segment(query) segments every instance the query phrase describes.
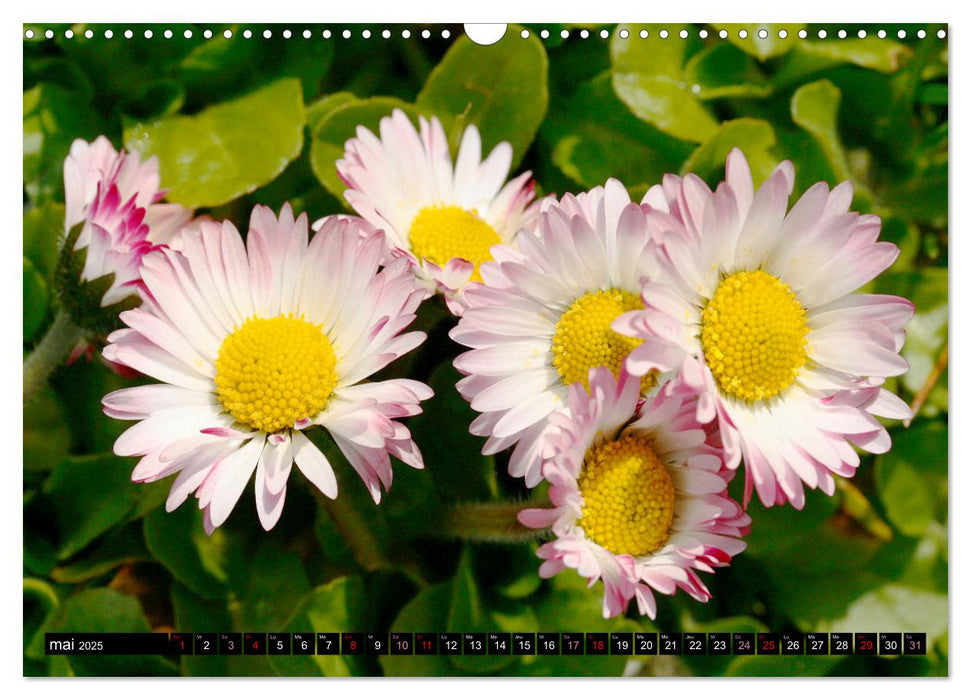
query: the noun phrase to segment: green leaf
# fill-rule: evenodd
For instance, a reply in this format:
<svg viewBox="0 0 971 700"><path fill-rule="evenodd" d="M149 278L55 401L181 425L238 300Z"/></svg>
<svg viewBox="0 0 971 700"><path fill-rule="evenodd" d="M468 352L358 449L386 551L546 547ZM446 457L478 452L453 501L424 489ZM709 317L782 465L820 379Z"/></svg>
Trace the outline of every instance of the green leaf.
<svg viewBox="0 0 971 700"><path fill-rule="evenodd" d="M636 74L646 77L680 79L686 58L686 52L689 47L689 41L680 39L677 34L685 25L673 25L668 27L669 37L663 40L652 30L656 27L636 25L619 25L612 35L609 45L612 69L616 73L627 73ZM647 39L640 39L639 32L646 27L650 33ZM627 39L622 38L620 32L625 28L630 32Z"/></svg>
<svg viewBox="0 0 971 700"><path fill-rule="evenodd" d="M651 35L646 39L639 38L642 25L629 25L630 38L622 39L619 31L614 31L610 45L612 85L616 94L635 116L670 136L695 143L705 140L714 132L717 123L696 98L693 88L686 83L683 77L684 64L691 46L689 42L675 37L682 25L671 26L669 39L661 39L659 35Z"/></svg>
<svg viewBox="0 0 971 700"><path fill-rule="evenodd" d="M44 655L43 636L43 630L50 625L59 610L60 604L57 592L49 583L41 579L31 578L24 578L23 583L23 640L25 657L36 659L43 659Z"/></svg>
<svg viewBox="0 0 971 700"><path fill-rule="evenodd" d="M248 587L242 602L241 623L246 629L261 630L279 629L293 614L300 599L310 591L311 587L301 560L296 554L282 549L282 543L273 539L272 535L263 541L249 566L251 573Z"/></svg>
<svg viewBox="0 0 971 700"><path fill-rule="evenodd" d="M947 426L939 422L919 423L909 430L894 431L893 449L878 460L876 474L877 491L891 521L899 531L908 536L922 537L933 520L943 523L947 522L947 495L948 491L947 472Z"/></svg>
<svg viewBox="0 0 971 700"><path fill-rule="evenodd" d="M537 592L543 581L539 575L537 564L538 560L533 546L503 546L504 559L509 563L503 571L495 572L500 575L494 585L494 589L498 594L508 598L517 599L526 598Z"/></svg>
<svg viewBox="0 0 971 700"><path fill-rule="evenodd" d="M793 121L811 134L823 150L829 165L838 181L851 179L850 171L843 146L840 140L837 128L838 113L841 96L839 89L826 79L801 86L793 95L791 102L791 110Z"/></svg>
<svg viewBox="0 0 971 700"><path fill-rule="evenodd" d="M344 105L357 99L351 92L338 92L323 97L311 104L307 105L307 127L311 134L315 131L321 120L339 107Z"/></svg>
<svg viewBox="0 0 971 700"><path fill-rule="evenodd" d="M71 143L77 138L91 140L104 131L104 124L99 114L93 110L85 99L56 85L45 83L39 83L23 93L23 176L25 189L32 200L43 201L63 197L63 163L69 152Z"/></svg>
<svg viewBox="0 0 971 700"><path fill-rule="evenodd" d="M311 633L318 631L340 631L363 632L371 629L372 615L368 597L362 580L357 577L341 577L311 591L303 600L296 613L285 627L285 631ZM363 659L351 656L331 655L270 657L270 663L279 674L288 676L299 675L349 676L361 674L364 670Z"/></svg>
<svg viewBox="0 0 971 700"><path fill-rule="evenodd" d="M602 185L613 176L623 182L635 198L641 197L651 185L658 183L666 172L675 172L691 151L691 145L669 136L634 116L612 89L610 74L606 72L579 86L573 94L555 103L550 115L541 128L541 137L552 145L552 161L563 173L585 188Z"/></svg>
<svg viewBox="0 0 971 700"><path fill-rule="evenodd" d="M785 84L803 79L807 75L839 65L848 64L887 74L895 72L909 59L913 56L913 51L908 47L889 38L882 39L871 36L862 39L850 38L837 40L833 39L816 41L802 40L791 42L795 45L774 79L780 84Z"/></svg>
<svg viewBox="0 0 971 700"><path fill-rule="evenodd" d="M175 114L183 107L185 100L185 89L181 83L168 79L161 79L143 86L127 101L123 105L123 109L126 116L138 120L146 120L164 117Z"/></svg>
<svg viewBox="0 0 971 700"><path fill-rule="evenodd" d="M838 132L838 115L841 98L841 91L828 80L820 80L800 87L793 95L791 102L791 113L794 122L805 130L810 133L822 151L835 179L834 183L849 180L854 180L855 204L858 208L868 209L874 197L865 184L854 176Z"/></svg>
<svg viewBox="0 0 971 700"><path fill-rule="evenodd" d="M304 616L311 626L305 629L315 630L336 630L365 631L372 622L372 614L364 584L360 578L351 576L336 579L314 590L307 598L300 614ZM319 656L314 658L324 675L347 675L354 672L360 672L360 666L339 657L323 657Z"/></svg>
<svg viewBox="0 0 971 700"><path fill-rule="evenodd" d="M53 568L50 573L50 578L61 583L81 583L104 575L125 564L152 559L145 545L141 526L135 523L131 523L120 529L111 531L95 543L83 554L60 566Z"/></svg>
<svg viewBox="0 0 971 700"><path fill-rule="evenodd" d="M472 549L468 546L464 551L453 581L448 615L445 630L476 632L502 631L503 627L499 618L487 605L483 599L472 563ZM481 673L497 671L513 662L513 656L462 656L452 657L452 662L459 668Z"/></svg>
<svg viewBox="0 0 971 700"><path fill-rule="evenodd" d="M703 100L732 97L749 98L762 98L772 94L773 87L751 57L733 45L724 43L711 46L693 56L684 67L684 79L698 98Z"/></svg>
<svg viewBox="0 0 971 700"><path fill-rule="evenodd" d="M570 571L555 577L526 602L501 601L486 594L472 564L472 550L467 548L453 580L423 590L403 607L390 629L405 632L463 631L471 629L494 631L577 631L631 632L640 629L634 622L623 618L605 620L601 617L602 587L588 588L583 578ZM385 656L379 659L386 675L407 676L467 675L472 672L533 676L601 676L620 675L628 659L619 656L585 657L582 664L572 657L535 656L487 657L416 656L412 657Z"/></svg>
<svg viewBox="0 0 971 700"><path fill-rule="evenodd" d="M448 617L445 629L475 632L484 632L489 630L489 621L483 609L481 598L472 565L472 551L470 547L465 547L453 580Z"/></svg>
<svg viewBox="0 0 971 700"><path fill-rule="evenodd" d="M162 185L169 188L167 199L191 208L220 205L271 181L301 152L305 114L300 82L287 77L237 99L211 106L192 116L172 116L150 124L138 124L125 131L126 148L142 151L145 157L158 155Z"/></svg>
<svg viewBox="0 0 971 700"><path fill-rule="evenodd" d="M928 649L933 648L935 642L946 635L948 628L948 604L947 595L904 586L894 583L888 583L861 596L850 605L845 616L827 622L820 626L820 631L875 632L890 630L926 632Z"/></svg>
<svg viewBox="0 0 971 700"><path fill-rule="evenodd" d="M881 542L846 526L844 521L833 518L804 538L800 544L775 552L765 551L760 554L768 584L766 591L769 597L768 605L794 622L800 629L812 631L826 620L836 619L845 614L850 604L865 592L885 583L885 576L871 565L879 550Z"/></svg>
<svg viewBox="0 0 971 700"><path fill-rule="evenodd" d="M543 597L534 603L537 631L602 632L633 632L641 629L636 623L621 616L609 619L602 618L603 588L601 582L589 588L584 578L570 568L550 579L548 588ZM596 677L619 676L623 671L627 662L627 656L585 656L581 664L574 656L537 656L522 657L522 666L516 670L517 675L532 676L587 676Z"/></svg>
<svg viewBox="0 0 971 700"><path fill-rule="evenodd" d="M312 136L310 159L313 172L324 187L342 201L346 185L338 176L335 163L344 156L344 145L348 139L353 138L359 124L377 134L380 120L384 117L390 116L394 109L402 109L417 124L417 110L412 106L395 98L383 97L376 97L366 99L340 100L341 104L319 119Z"/></svg>
<svg viewBox="0 0 971 700"><path fill-rule="evenodd" d="M405 632L435 633L447 629L446 613L449 609L452 586L450 582L444 582L421 591L401 609L390 628L396 631ZM379 657L379 662L386 676L414 676L437 677L468 674L455 669L449 662L449 657L438 655L393 656L388 655Z"/></svg>
<svg viewBox="0 0 971 700"><path fill-rule="evenodd" d="M234 565L241 558L240 541L230 535L223 529L216 529L210 537L205 534L202 524L202 512L190 502L169 514L161 508L148 515L144 521L145 542L152 555L181 583L196 595L206 599L221 599L228 594L230 578Z"/></svg>
<svg viewBox="0 0 971 700"><path fill-rule="evenodd" d="M28 343L42 326L48 314L48 287L47 283L42 275L28 258L24 256L23 261L23 340Z"/></svg>
<svg viewBox="0 0 971 700"><path fill-rule="evenodd" d="M799 512L796 518L790 509L775 507L766 508L755 498L749 505L747 511L752 519L751 529L746 539L746 555L758 558L774 558L786 551L798 551L807 537L811 537L830 517L837 510L838 500L818 490L807 490L805 507Z"/></svg>
<svg viewBox="0 0 971 700"><path fill-rule="evenodd" d="M776 135L770 123L759 119L741 118L735 120L723 122L715 133L695 150L681 168L681 175L691 172L712 184L723 179L726 160L729 153L736 147L741 149L745 155L751 169L755 188L770 176L778 163L778 158L772 153L776 143Z"/></svg>
<svg viewBox="0 0 971 700"><path fill-rule="evenodd" d="M237 632L254 631L240 628L236 614L238 603L234 601L210 601L199 598L176 582L172 587L172 596L176 630L189 633L201 631L208 632ZM181 656L182 675L203 677L220 676L246 676L267 677L272 675L273 671L267 656L257 655L195 655Z"/></svg>
<svg viewBox="0 0 971 700"><path fill-rule="evenodd" d="M520 162L531 144L547 110L548 98L548 60L542 43L533 33L525 40L519 36L519 28L510 25L501 41L489 46L478 46L464 35L455 41L441 61L431 73L416 101L420 109L437 115L448 133L454 122L463 126L474 123L482 136L483 155L504 140L513 146L513 169ZM457 134L453 132L450 141L456 142Z"/></svg>
<svg viewBox="0 0 971 700"><path fill-rule="evenodd" d="M59 253L59 243L63 237L64 219L64 205L59 203L46 203L23 212L23 234L24 256L30 260L48 283L52 281Z"/></svg>
<svg viewBox="0 0 971 700"><path fill-rule="evenodd" d="M78 552L100 535L133 515L147 496L145 489L151 490L151 497L160 502L165 498L160 484L150 485L134 484L130 478L132 466L130 460L109 454L68 457L55 468L44 490L45 495L53 502L57 528L60 533L59 559L64 560Z"/></svg>
<svg viewBox="0 0 971 700"><path fill-rule="evenodd" d="M176 581L171 585L171 592L175 631L182 632L205 632L232 631L237 629L229 610L227 600L207 600L195 595L192 591ZM229 663L234 657L219 655L197 655L182 655L181 662L184 675L195 676L222 676L231 675Z"/></svg>
<svg viewBox="0 0 971 700"><path fill-rule="evenodd" d="M905 73L888 75L850 65L841 65L810 76L799 76L798 83L822 75L841 91L840 128L849 146L863 146L896 170L907 172L914 168L915 148L919 142L921 130L911 102L899 86ZM878 170L874 176L891 176ZM898 171L893 177L899 177Z"/></svg>
<svg viewBox="0 0 971 700"><path fill-rule="evenodd" d="M720 29L725 29L728 33L727 39L733 44L761 61L787 53L802 41L798 37L798 31L804 28L805 24L715 24L711 26ZM787 38L779 38L779 32L783 28L787 33ZM768 33L764 39L759 36L760 30L764 30ZM738 33L744 29L748 35L743 39Z"/></svg>
<svg viewBox="0 0 971 700"><path fill-rule="evenodd" d="M930 522L921 540L906 540L898 537L897 546L888 546L882 550L881 555L886 554L889 561L886 565L888 576L900 584L935 592L945 593L948 589L948 533L946 525L936 522ZM883 560L878 560L878 564L884 566Z"/></svg>
<svg viewBox="0 0 971 700"><path fill-rule="evenodd" d="M151 629L136 598L105 588L97 588L83 591L67 599L53 624L46 628L46 632L84 632L88 633L113 632L148 633ZM172 663L160 656L104 655L76 655L69 658L70 667L75 674L85 676L138 676L177 675L177 669Z"/></svg>
<svg viewBox="0 0 971 700"><path fill-rule="evenodd" d="M711 115L683 85L668 78L654 78L635 73L619 73L615 71L613 75L613 85L617 94L636 116L671 136L696 143L702 142L713 136L717 129L717 122Z"/></svg>

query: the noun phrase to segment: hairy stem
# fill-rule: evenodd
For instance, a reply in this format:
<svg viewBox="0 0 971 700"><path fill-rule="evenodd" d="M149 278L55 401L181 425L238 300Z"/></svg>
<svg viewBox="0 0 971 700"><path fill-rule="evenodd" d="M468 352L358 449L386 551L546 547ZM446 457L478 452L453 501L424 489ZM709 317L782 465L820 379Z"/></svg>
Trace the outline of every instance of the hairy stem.
<svg viewBox="0 0 971 700"><path fill-rule="evenodd" d="M339 498L332 500L319 493L318 501L332 520L337 530L349 547L358 563L367 571L371 571L390 567L389 563L376 539L372 535L369 525L354 508L349 499L345 498Z"/></svg>
<svg viewBox="0 0 971 700"><path fill-rule="evenodd" d="M871 503L855 485L845 478L837 478L836 483L837 489L842 496L841 510L858 525L871 535L885 542L891 541L893 537L893 530L879 515Z"/></svg>
<svg viewBox="0 0 971 700"><path fill-rule="evenodd" d="M512 543L535 541L543 535L544 531L526 527L518 521L517 516L526 507L541 506L549 504L531 504L526 501L504 502L467 503L453 506L446 511L439 524L437 535L441 537L483 542Z"/></svg>
<svg viewBox="0 0 971 700"><path fill-rule="evenodd" d="M948 363L948 343L945 343L941 351L935 364L924 383L915 396L910 407L912 414L911 418L904 421L904 427L908 427L914 418L920 411L940 377Z"/></svg>
<svg viewBox="0 0 971 700"><path fill-rule="evenodd" d="M70 318L66 312L60 311L44 337L27 358L23 366L23 398L24 404L42 387L53 370L63 364L71 351L83 337L83 331Z"/></svg>

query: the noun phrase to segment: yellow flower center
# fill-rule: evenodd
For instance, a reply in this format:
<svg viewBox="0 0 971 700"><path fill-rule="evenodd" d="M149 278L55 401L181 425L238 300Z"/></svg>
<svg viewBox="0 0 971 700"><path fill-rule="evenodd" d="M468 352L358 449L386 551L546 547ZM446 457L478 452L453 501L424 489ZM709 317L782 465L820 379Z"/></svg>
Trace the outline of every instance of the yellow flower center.
<svg viewBox="0 0 971 700"><path fill-rule="evenodd" d="M702 312L700 339L705 358L721 391L733 397L751 402L770 399L789 387L807 360L806 338L809 331L805 310L788 285L772 275L760 270L733 273L722 280Z"/></svg>
<svg viewBox="0 0 971 700"><path fill-rule="evenodd" d="M675 494L672 478L653 450L648 439L626 435L617 440L603 443L587 452L579 480L579 489L584 501L579 524L589 538L612 553L642 556L654 552L665 543L674 518Z"/></svg>
<svg viewBox="0 0 971 700"><path fill-rule="evenodd" d="M620 314L643 307L639 295L623 290L611 289L587 293L575 300L562 315L556 325L552 343L553 364L566 384L572 384L578 381L589 391L589 369L601 366L607 367L617 379L627 355L644 341L622 335L611 329L610 325ZM641 383L642 393L647 392L656 382L652 373L644 377Z"/></svg>
<svg viewBox="0 0 971 700"><path fill-rule="evenodd" d="M224 407L238 422L266 433L273 433L292 426L297 420L315 417L326 405L337 382L336 357L330 341L318 325L287 315L267 319L252 317L223 340L215 364L216 372L215 381L217 397Z"/></svg>
<svg viewBox="0 0 971 700"><path fill-rule="evenodd" d="M419 259L424 258L443 267L453 258L462 258L474 264L472 280L480 282L479 265L492 259L490 251L491 246L501 243L500 236L493 228L474 213L455 206L425 206L417 214L410 226L409 239L412 251Z"/></svg>

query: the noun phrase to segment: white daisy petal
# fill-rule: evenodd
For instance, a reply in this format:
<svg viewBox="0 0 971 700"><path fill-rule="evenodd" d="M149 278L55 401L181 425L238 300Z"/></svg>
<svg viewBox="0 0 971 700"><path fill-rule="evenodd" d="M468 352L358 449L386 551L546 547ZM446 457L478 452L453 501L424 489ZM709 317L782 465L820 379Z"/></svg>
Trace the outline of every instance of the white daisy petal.
<svg viewBox="0 0 971 700"><path fill-rule="evenodd" d="M212 525L217 528L227 519L252 475L264 446L265 438L261 437L249 441L242 447L220 460L208 478L214 479L212 497L207 508Z"/></svg>
<svg viewBox="0 0 971 700"><path fill-rule="evenodd" d="M654 209L648 219L662 243L662 267L655 280L643 284L645 309L630 311L615 322L614 329L642 342L631 354L626 366L639 371L656 368L677 373L672 394L698 394L697 419L716 420L727 464L734 469L745 459L746 501L754 488L765 506L789 502L798 508L804 503L803 485L832 492L834 475L851 476L860 462L850 443L871 451L885 451L890 437L873 416L906 417L902 402L876 398L870 390L909 367L900 353L913 304L896 296L852 294L891 264L899 252L894 244L878 241L879 218L849 212L853 189L847 182L831 191L822 182L809 189L786 215L794 174L791 164L783 163L756 194L745 158L737 148L728 157L726 180L712 193L691 178L667 178L645 198Z"/></svg>
<svg viewBox="0 0 971 700"><path fill-rule="evenodd" d="M300 432L295 432L292 439L293 453L293 458L301 472L323 493L332 499L337 497L337 482L332 468L328 460L319 449L315 446Z"/></svg>
<svg viewBox="0 0 971 700"><path fill-rule="evenodd" d="M102 400L103 409L110 417L128 420L139 420L147 417L155 411L170 408L193 406L216 406L215 399L209 391L193 391L166 384L154 384L117 390L106 395Z"/></svg>
<svg viewBox="0 0 971 700"><path fill-rule="evenodd" d="M179 472L173 483L166 501L166 511L170 512L181 506L191 493L197 490L208 476L215 463L235 449L227 443L212 446L198 450L181 463Z"/></svg>
<svg viewBox="0 0 971 700"><path fill-rule="evenodd" d="M165 193L161 190L158 159L154 157L142 162L139 152L116 151L108 139L102 135L91 143L78 139L73 142L63 168L65 192L65 235L80 224L81 230L75 244L75 251L85 250L84 265L75 284L94 280L109 274L113 276L109 287L98 301L104 308L135 295L141 280L141 264L145 255L163 245L177 246L177 231L192 218L192 212L176 204L159 203Z"/></svg>
<svg viewBox="0 0 971 700"><path fill-rule="evenodd" d="M185 363L133 331L123 330L108 336L112 343L104 348L103 355L107 360L129 367L154 378L186 389L198 391L211 391L212 381Z"/></svg>
<svg viewBox="0 0 971 700"><path fill-rule="evenodd" d="M489 454L516 445L509 462L509 474L525 477L528 487L538 483L545 422L552 412L563 407L569 384L588 381L589 370L606 365L616 375L637 342L630 342L610 326L628 311L642 306L640 295L642 281L657 275L660 266L656 245L647 225L648 209L632 203L621 182L613 180L588 192L542 201L536 234L521 238L519 251L507 246L494 246L495 261L482 264L483 283L465 290L465 312L449 336L471 349L454 360L455 367L466 376L456 384L462 396L489 419L473 423L472 433L489 437L484 448Z"/></svg>
<svg viewBox="0 0 971 700"><path fill-rule="evenodd" d="M551 449L542 456L542 477L549 482L552 508L523 510L518 519L527 527L552 530L554 539L538 549L541 576L550 577L570 567L592 584L603 581L603 617L621 615L635 598L639 612L653 618L658 610L653 592L671 595L680 587L697 600L706 601L711 595L695 571L710 572L725 565L746 546L742 540L751 520L726 493L732 473L719 458L719 450L709 443L701 424L693 419L695 397L684 402L679 396L660 394L636 407L637 379L622 373L619 382L603 367L591 373L589 394L577 383L570 388L570 413L560 412L549 441ZM628 426L618 433L616 425Z"/></svg>
<svg viewBox="0 0 971 700"><path fill-rule="evenodd" d="M255 470L256 515L267 531L280 520L293 463L325 496L337 498L337 481L327 458L300 432L320 423L329 430L377 501L392 482L390 454L416 469L423 466L421 455L401 419L421 413L420 403L433 394L426 385L409 379L365 382L372 374L423 342L424 332L405 332L423 296L406 261L385 260L384 234L356 217L333 217L322 223L313 241L308 240L307 218L285 205L277 218L268 208L257 206L251 215L248 247L231 223L206 222L184 236L183 251L159 250L146 255L146 303L120 316L127 327L110 334L104 358L160 379L162 384L120 390L103 397L104 412L118 419L139 421L119 436L114 451L120 456L141 456L131 477L138 482L176 476L166 506L172 511L193 492L204 511L204 528L209 534L226 521Z"/></svg>
<svg viewBox="0 0 971 700"><path fill-rule="evenodd" d="M533 228L537 209L530 206L535 194L526 173L503 186L512 163L512 147L506 142L500 143L482 160L481 138L475 125L468 125L463 134L453 168L443 127L437 118L419 118L419 133L402 110L396 110L379 123L379 136L360 126L355 137L346 143L344 158L336 162L339 174L349 188L344 196L358 214L371 224L386 231L391 256L409 256L416 262L412 269L429 289L443 293L453 314L464 311L463 290L470 281L478 281L478 264L491 259L490 249L495 243L514 244L519 230Z"/></svg>
<svg viewBox="0 0 971 700"><path fill-rule="evenodd" d="M282 514L286 492L286 479L282 481L279 491L275 492L270 489L268 482L269 475L264 461L261 457L256 470L256 486L255 490L257 513L262 526L267 532L273 528Z"/></svg>
<svg viewBox="0 0 971 700"><path fill-rule="evenodd" d="M271 494L279 494L285 487L294 460L291 445L291 441L286 433L275 435L270 435L260 459L260 468L264 474L262 478L267 491Z"/></svg>

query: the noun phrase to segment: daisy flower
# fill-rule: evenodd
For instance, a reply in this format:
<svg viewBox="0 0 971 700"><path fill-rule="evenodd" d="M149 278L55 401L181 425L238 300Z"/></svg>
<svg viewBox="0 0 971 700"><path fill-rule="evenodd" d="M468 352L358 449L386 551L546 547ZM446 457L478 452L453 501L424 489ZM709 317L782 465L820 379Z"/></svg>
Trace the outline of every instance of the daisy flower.
<svg viewBox="0 0 971 700"><path fill-rule="evenodd" d="M79 139L74 142L64 165L65 199L65 234L69 236L76 226L83 225L74 242L72 250L87 249L80 277L81 281L92 281L107 274L114 274L114 279L102 297L101 306L109 306L132 294L139 280L138 272L142 257L157 245L170 243L183 225L191 219L192 212L177 204L159 203L165 192L161 190L157 157L153 157L142 164L139 153L117 152L106 137L100 136L91 144Z"/></svg>
<svg viewBox="0 0 971 700"><path fill-rule="evenodd" d="M488 437L483 453L492 454L516 444L509 465L510 475L523 477L530 488L539 483L543 436L549 414L565 404L570 384L587 382L589 369L605 365L617 376L628 354L641 342L613 332L610 324L624 312L641 307L640 280L657 272L656 252L642 207L631 201L625 187L617 180L609 180L606 185L576 196L566 194L559 202L544 200L539 218L537 236L520 236L518 250L503 245L492 248L495 260L481 265L483 284L471 286L465 293L466 309L450 335L455 341L473 349L458 356L453 365L467 376L456 384L460 392L481 415L470 425L472 434ZM644 390L650 388L655 378L645 377Z"/></svg>
<svg viewBox="0 0 971 700"><path fill-rule="evenodd" d="M794 175L792 163L782 163L756 193L745 157L736 148L728 157L726 179L713 193L697 176L666 177L662 185L651 188L643 200L653 208L647 217L654 235L663 235L662 277L643 285L644 309L623 315L613 326L617 331L645 341L629 356L627 367L634 373L676 370L681 388L701 395L697 417L703 422L717 420L729 467L737 468L743 458L746 465L746 504L754 487L765 506L789 501L797 508L804 506L804 485L833 494L834 475L853 476L860 459L850 443L871 453L884 453L890 446L889 435L875 417L904 418L910 415L907 405L881 386L886 377L903 374L909 366L899 353L904 341L903 326L913 313L913 304L897 296L852 293L891 265L900 251L890 242L879 242L880 218L849 211L853 186L845 182L831 191L824 182L812 186L787 213Z"/></svg>
<svg viewBox="0 0 971 700"><path fill-rule="evenodd" d="M292 464L327 497L337 497L337 483L330 462L303 433L314 425L323 426L363 480L376 503L393 480L389 454L418 469L422 458L399 418L420 413L419 402L432 394L424 384L403 378L369 383L363 380L424 341L424 332L405 332L422 297L404 260L378 271L384 248L383 233L363 236L354 222L329 219L308 245L307 216L294 217L288 204L277 219L267 207L257 206L252 213L246 245L232 223L201 222L199 231L185 232L183 254L166 248L148 254L143 261L144 305L120 315L127 327L110 335L104 356L163 382L113 392L102 399L105 412L115 418L140 421L120 436L113 449L120 456L142 456L131 477L138 482L154 481L178 473L165 506L171 512L195 491L208 533L225 522L255 470L256 509L264 529L270 530L280 517Z"/></svg>
<svg viewBox="0 0 971 700"><path fill-rule="evenodd" d="M29 400L51 373L67 359L69 365L83 354L90 356L94 349L93 342L98 341L117 326L119 312L139 303L140 265L144 256L159 245L174 243L179 230L193 214L179 205L158 203L165 192L159 190L158 162L154 157L142 163L139 154L116 151L106 137L101 136L92 143L75 140L64 163L65 209L65 228L54 280L60 307L42 339L24 362L24 401ZM125 374L120 368L108 363L115 371Z"/></svg>
<svg viewBox="0 0 971 700"><path fill-rule="evenodd" d="M622 372L619 381L604 367L591 371L589 394L580 382L570 387L568 411L558 411L549 421L557 428L552 437L552 455L543 460L542 475L550 484L551 509L523 509L518 518L526 527L551 530L555 538L541 546L536 553L544 560L539 575L549 578L566 568L573 568L592 585L599 579L604 583L603 617L621 615L634 598L640 613L654 618L657 610L654 592L673 594L678 587L702 603L712 596L695 571L712 572L714 567L723 567L746 546L740 538L746 533L751 520L725 491L733 472L724 468L718 449L708 444L706 432L696 418L693 402L662 390L646 400L639 400L640 380Z"/></svg>
<svg viewBox="0 0 971 700"><path fill-rule="evenodd" d="M454 314L461 313L461 291L470 280L479 281L479 264L491 259L491 245L512 243L520 229L531 227L537 208L529 205L535 197L529 171L506 183L514 153L509 142L500 143L482 161L480 135L474 124L465 128L454 167L445 133L438 119L419 117L420 128L417 132L403 111L396 110L380 121L380 138L364 127L357 127L357 137L346 142L344 158L336 162L338 173L349 188L344 196L361 217L386 232L392 255L410 258L421 281L431 291L441 291Z"/></svg>

